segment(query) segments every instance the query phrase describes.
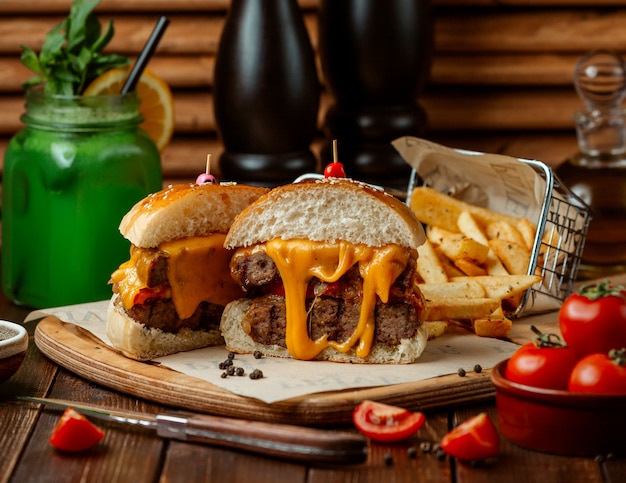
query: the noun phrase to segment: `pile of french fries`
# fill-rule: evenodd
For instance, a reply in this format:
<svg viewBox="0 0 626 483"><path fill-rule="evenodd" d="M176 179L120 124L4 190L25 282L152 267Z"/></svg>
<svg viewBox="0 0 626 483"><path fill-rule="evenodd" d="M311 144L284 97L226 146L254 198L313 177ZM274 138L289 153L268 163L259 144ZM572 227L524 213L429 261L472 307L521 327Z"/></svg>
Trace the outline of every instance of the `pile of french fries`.
<svg viewBox="0 0 626 483"><path fill-rule="evenodd" d="M420 289L426 300L424 318L429 331L429 338L434 338L444 333L450 324L460 324L474 331L476 335L488 337L508 337L512 326L510 316L520 304L526 291L532 286L542 281L540 276L527 274L536 231L535 225L526 218L518 218L466 203L427 187L418 187L412 192L409 203L416 216L425 226L427 240L418 250L417 269Z"/></svg>

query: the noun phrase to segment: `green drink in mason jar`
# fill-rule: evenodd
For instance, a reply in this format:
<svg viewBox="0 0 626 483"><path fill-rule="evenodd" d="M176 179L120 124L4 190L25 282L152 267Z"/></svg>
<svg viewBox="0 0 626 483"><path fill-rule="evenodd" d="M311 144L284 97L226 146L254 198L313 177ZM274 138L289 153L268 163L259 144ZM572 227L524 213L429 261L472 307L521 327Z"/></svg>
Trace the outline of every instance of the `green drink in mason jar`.
<svg viewBox="0 0 626 483"><path fill-rule="evenodd" d="M2 290L15 303L41 308L107 299L111 296L110 275L129 255L129 244L117 231L121 218L139 200L163 187L159 150L149 135L141 128L140 100L137 93L86 96L80 94L89 81L102 75L104 64L109 69L126 65L128 61L117 56L98 56L97 49L92 53L100 67L89 75L75 74L79 87L67 88L60 80L70 76L49 70L30 49L25 48L22 61L39 75L30 81L26 92L25 113L21 119L25 126L9 143L4 160L2 200ZM92 1L74 0L69 18L47 36L42 52L46 49L46 43L53 44L51 35L65 35L68 47L81 19L85 24L85 31L93 33ZM85 41L101 48L113 34L110 23L102 37L86 34ZM58 56L68 56L72 53L58 51Z"/></svg>
<svg viewBox="0 0 626 483"><path fill-rule="evenodd" d="M117 228L122 217L139 199L161 188L160 155L153 141L139 127L140 119L137 95L53 97L44 95L40 89L27 92L26 113L22 119L27 126L10 141L5 157L3 183L2 283L5 294L16 302L36 307L48 307L104 299L110 296L109 276L129 255L128 242L122 237Z"/></svg>

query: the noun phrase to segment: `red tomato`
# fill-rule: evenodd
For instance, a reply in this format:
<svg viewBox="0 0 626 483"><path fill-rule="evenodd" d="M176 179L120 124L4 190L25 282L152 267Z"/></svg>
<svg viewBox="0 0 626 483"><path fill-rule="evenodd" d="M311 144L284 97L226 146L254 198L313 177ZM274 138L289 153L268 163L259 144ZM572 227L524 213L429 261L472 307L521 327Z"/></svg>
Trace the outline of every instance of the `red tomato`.
<svg viewBox="0 0 626 483"><path fill-rule="evenodd" d="M343 164L337 161L330 163L325 167L324 172L324 177L328 178L332 177L345 178L346 174L344 170Z"/></svg>
<svg viewBox="0 0 626 483"><path fill-rule="evenodd" d="M568 389L571 391L579 392L603 394L615 394L626 395L626 349L613 350L606 354L592 354L581 359L571 372Z"/></svg>
<svg viewBox="0 0 626 483"><path fill-rule="evenodd" d="M505 376L510 381L530 386L541 388L567 390L570 372L579 360L579 356L569 348L564 346L546 347L538 347L531 341L519 348L511 357L506 365Z"/></svg>
<svg viewBox="0 0 626 483"><path fill-rule="evenodd" d="M568 346L581 355L596 353L607 353L612 349L618 349L626 346L626 290L621 286L612 285L607 281L601 283L586 285L579 292L571 295L565 299L559 312L559 326L564 340Z"/></svg>
<svg viewBox="0 0 626 483"><path fill-rule="evenodd" d="M462 423L447 433L440 442L440 447L449 455L465 461L483 460L496 455L499 450L499 436L495 426L487 414L483 412L473 417Z"/></svg>
<svg viewBox="0 0 626 483"><path fill-rule="evenodd" d="M355 425L362 434L373 440L383 442L391 442L403 440L412 436L422 427L425 422L425 415L420 412L411 412L402 408L368 400L365 400L358 405L353 412L352 418Z"/></svg>
<svg viewBox="0 0 626 483"><path fill-rule="evenodd" d="M163 298L168 295L168 288L165 286L158 287L150 288L146 287L142 288L135 296L133 303L136 305L144 304L151 299L158 299Z"/></svg>
<svg viewBox="0 0 626 483"><path fill-rule="evenodd" d="M73 452L83 451L92 447L98 443L104 436L104 432L72 408L67 408L56 425L49 440L50 444L56 448L64 451Z"/></svg>

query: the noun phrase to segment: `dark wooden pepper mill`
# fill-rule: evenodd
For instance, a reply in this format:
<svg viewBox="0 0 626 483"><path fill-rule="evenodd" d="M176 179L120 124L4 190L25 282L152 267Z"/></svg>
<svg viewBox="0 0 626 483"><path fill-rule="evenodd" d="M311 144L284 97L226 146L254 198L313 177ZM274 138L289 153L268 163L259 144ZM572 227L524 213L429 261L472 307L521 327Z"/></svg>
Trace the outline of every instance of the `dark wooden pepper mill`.
<svg viewBox="0 0 626 483"><path fill-rule="evenodd" d="M224 180L232 180L271 187L291 181L301 174L315 171L318 162L309 148L317 129L320 85L318 80L313 50L296 0L233 0L223 29L217 54L214 77L214 104L217 127L225 148L218 161L220 173Z"/></svg>
<svg viewBox="0 0 626 483"><path fill-rule="evenodd" d="M321 151L322 165L332 160L332 139L338 139L339 154L348 176L373 183L402 188L406 188L410 169L390 143L396 138L407 135L424 136L427 125L427 115L417 100L429 77L433 45L433 23L430 0L321 0L319 14L319 53L325 80L336 102L327 112L325 123L328 139Z"/></svg>

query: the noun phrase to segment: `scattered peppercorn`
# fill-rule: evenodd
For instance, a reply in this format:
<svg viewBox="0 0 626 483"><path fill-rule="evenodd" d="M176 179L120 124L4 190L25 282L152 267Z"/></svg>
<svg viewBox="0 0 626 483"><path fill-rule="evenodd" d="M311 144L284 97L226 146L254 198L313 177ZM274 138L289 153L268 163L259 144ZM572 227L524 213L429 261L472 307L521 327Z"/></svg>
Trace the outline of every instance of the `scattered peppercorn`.
<svg viewBox="0 0 626 483"><path fill-rule="evenodd" d="M474 367L474 372L479 373L483 372L482 371L482 366L480 364L476 364Z"/></svg>
<svg viewBox="0 0 626 483"><path fill-rule="evenodd" d="M224 372L221 374L221 378L227 378L227 374L228 373Z"/></svg>
<svg viewBox="0 0 626 483"><path fill-rule="evenodd" d="M235 374L238 376L243 376L245 371L244 371L243 367L239 367L235 368Z"/></svg>
<svg viewBox="0 0 626 483"><path fill-rule="evenodd" d="M407 454L410 459L415 459L417 455L416 447L412 446L408 448L407 453Z"/></svg>
<svg viewBox="0 0 626 483"><path fill-rule="evenodd" d="M227 356L229 360L231 360L235 358L235 353L233 352L229 352Z"/></svg>
<svg viewBox="0 0 626 483"><path fill-rule="evenodd" d="M466 375L466 373L465 369L461 368L459 368L457 372L458 376L463 377L467 376Z"/></svg>
<svg viewBox="0 0 626 483"><path fill-rule="evenodd" d="M431 446L430 442L424 441L420 443L420 450L425 453L427 453L431 451Z"/></svg>
<svg viewBox="0 0 626 483"><path fill-rule="evenodd" d="M393 457L391 454L387 453L385 454L384 455L384 461L387 466L392 466L393 464Z"/></svg>
<svg viewBox="0 0 626 483"><path fill-rule="evenodd" d="M263 378L263 373L262 371L258 369L254 369L249 375L250 379L259 379Z"/></svg>
<svg viewBox="0 0 626 483"><path fill-rule="evenodd" d="M235 368L233 366L229 366L226 371L229 376L231 376L235 375Z"/></svg>
<svg viewBox="0 0 626 483"><path fill-rule="evenodd" d="M254 358L256 359L260 359L264 356L263 355L259 350L255 350L253 354Z"/></svg>

